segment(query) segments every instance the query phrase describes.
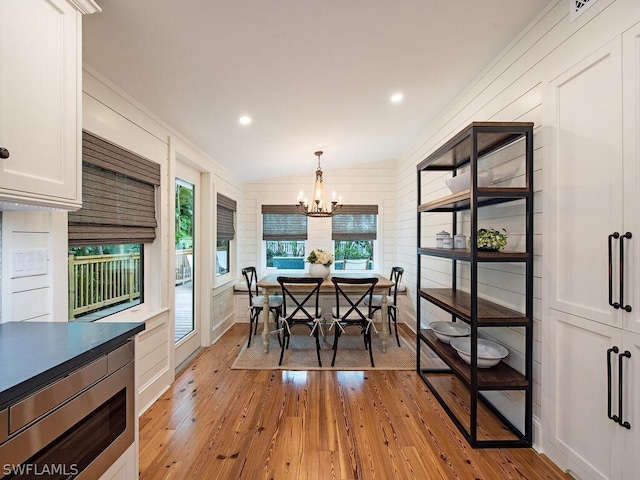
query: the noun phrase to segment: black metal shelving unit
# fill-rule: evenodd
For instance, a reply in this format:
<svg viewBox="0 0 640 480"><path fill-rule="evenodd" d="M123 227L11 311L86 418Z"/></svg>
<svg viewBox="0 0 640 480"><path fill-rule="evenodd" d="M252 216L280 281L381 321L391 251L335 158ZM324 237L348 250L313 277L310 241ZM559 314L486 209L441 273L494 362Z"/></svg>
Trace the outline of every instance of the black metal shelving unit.
<svg viewBox="0 0 640 480"><path fill-rule="evenodd" d="M418 322L417 345L417 367L418 373L473 448L531 447L532 441L532 372L533 332L533 122L474 122L467 126L419 164L417 168L417 304ZM478 229L478 210L488 206L524 200L525 250L521 252L481 252L475 247L475 233ZM486 262L515 262L525 264L525 301L524 314L478 296L478 265ZM522 374L503 362L486 370L477 366L477 349L478 329L482 327L523 327L525 337L525 368ZM478 162L485 157L517 142L523 146L524 176L524 187L477 187ZM450 213L453 234L457 231L457 213L468 210L472 245L467 249L448 250L423 246L423 214L430 212ZM421 301L427 301L451 315L453 321L463 321L471 326L471 365L464 362L452 347L439 341L430 329L423 327ZM462 167L468 167L471 175L470 189L435 200L422 203L423 175L430 171L450 171L455 175ZM524 429L519 429L491 404L484 392L509 390L524 391ZM451 288L422 288L423 257L437 257L451 260ZM457 288L457 262L468 262L470 275L470 292ZM422 367L421 350L425 345L438 356L445 366ZM451 395L453 390L468 392L469 404L464 404L457 394ZM490 418L489 423L502 425L496 430L478 424L486 418Z"/></svg>

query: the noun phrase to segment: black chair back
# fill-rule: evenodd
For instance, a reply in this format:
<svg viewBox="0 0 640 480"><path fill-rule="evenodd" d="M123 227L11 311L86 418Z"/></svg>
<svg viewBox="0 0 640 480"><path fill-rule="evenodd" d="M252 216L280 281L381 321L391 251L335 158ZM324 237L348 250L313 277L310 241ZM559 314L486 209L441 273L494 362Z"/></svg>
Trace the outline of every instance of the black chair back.
<svg viewBox="0 0 640 480"><path fill-rule="evenodd" d="M401 282L404 271L404 267L394 266L391 271L390 280L394 282L394 286L389 289L389 296L393 296L393 305L397 305L397 301L398 289Z"/></svg>
<svg viewBox="0 0 640 480"><path fill-rule="evenodd" d="M249 297L249 304L252 305L252 301L254 296L258 296L257 275L256 270L254 266L250 266L242 269L242 274L245 279L248 291Z"/></svg>
<svg viewBox="0 0 640 480"><path fill-rule="evenodd" d="M280 276L276 278L281 287L283 300L282 313L283 320L294 319L313 322L319 315L320 306L319 301L320 285L323 283L324 279L320 277L290 277ZM306 287L301 290L300 286ZM313 301L314 305L310 305Z"/></svg>
<svg viewBox="0 0 640 480"><path fill-rule="evenodd" d="M362 321L367 322L373 316L372 299L374 288L378 282L378 278L374 277L364 277L360 278L340 277L333 276L331 279L335 287L336 309L336 318L346 321ZM353 285L368 286L364 292L360 288L356 291L352 291L348 288ZM367 311L366 315L362 312L363 308ZM341 303L346 304L341 306Z"/></svg>

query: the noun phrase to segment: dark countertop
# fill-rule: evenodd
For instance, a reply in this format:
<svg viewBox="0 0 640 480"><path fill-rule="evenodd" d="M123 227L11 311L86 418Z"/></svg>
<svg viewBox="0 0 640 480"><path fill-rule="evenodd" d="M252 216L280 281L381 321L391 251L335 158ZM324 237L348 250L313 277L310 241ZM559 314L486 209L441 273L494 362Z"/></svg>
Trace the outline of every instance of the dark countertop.
<svg viewBox="0 0 640 480"><path fill-rule="evenodd" d="M10 322L0 324L0 410L10 405L81 366L110 351L146 328L144 323L111 323L105 322L83 323L53 322Z"/></svg>

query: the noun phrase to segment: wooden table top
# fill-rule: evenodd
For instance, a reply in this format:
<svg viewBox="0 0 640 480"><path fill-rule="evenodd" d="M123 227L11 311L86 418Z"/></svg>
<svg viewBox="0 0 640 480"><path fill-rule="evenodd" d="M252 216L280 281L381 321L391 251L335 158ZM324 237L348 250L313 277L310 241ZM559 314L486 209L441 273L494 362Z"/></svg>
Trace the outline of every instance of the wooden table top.
<svg viewBox="0 0 640 480"><path fill-rule="evenodd" d="M367 278L374 277L378 279L378 282L375 287L376 290L383 289L387 289L393 287L394 283L388 278L376 273L360 272L346 272L344 273L335 273L329 276L321 285L320 292L334 291L334 285L331 280L332 277L361 278ZM286 277L312 277L307 273L270 273L261 278L257 283L257 287L271 289L280 288L277 278L281 276Z"/></svg>

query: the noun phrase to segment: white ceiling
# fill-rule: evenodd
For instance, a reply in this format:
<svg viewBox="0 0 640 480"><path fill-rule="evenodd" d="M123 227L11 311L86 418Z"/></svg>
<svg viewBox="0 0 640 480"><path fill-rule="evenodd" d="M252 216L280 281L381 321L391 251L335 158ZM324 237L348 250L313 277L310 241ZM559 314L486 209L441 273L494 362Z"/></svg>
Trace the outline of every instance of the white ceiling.
<svg viewBox="0 0 640 480"><path fill-rule="evenodd" d="M313 151L324 150L322 165L325 169L397 158L426 126L543 10L550 0L97 0L103 11L83 18L83 55L84 61L235 174L241 180L252 180L314 171L317 161ZM390 102L391 94L402 91L405 99L397 105ZM254 121L248 126L239 125L239 116L248 114Z"/></svg>

